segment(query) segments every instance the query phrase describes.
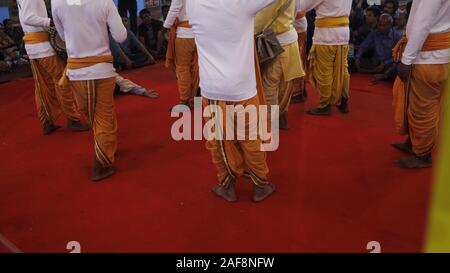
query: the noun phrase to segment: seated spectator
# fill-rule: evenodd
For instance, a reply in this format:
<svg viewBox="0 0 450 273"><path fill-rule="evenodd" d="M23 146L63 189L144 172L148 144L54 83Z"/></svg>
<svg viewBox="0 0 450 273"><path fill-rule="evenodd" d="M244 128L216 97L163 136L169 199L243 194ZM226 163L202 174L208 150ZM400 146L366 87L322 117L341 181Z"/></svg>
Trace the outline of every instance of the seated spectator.
<svg viewBox="0 0 450 273"><path fill-rule="evenodd" d="M14 42L16 46L21 47L23 40L24 33L23 32L20 26L16 25L14 25L13 21L10 19L5 19L4 21L3 19L4 31Z"/></svg>
<svg viewBox="0 0 450 273"><path fill-rule="evenodd" d="M397 2L392 0L386 0L384 3L383 8L383 12L386 13L390 14L393 17L395 17L397 9L398 9L397 4Z"/></svg>
<svg viewBox="0 0 450 273"><path fill-rule="evenodd" d="M392 50L403 35L393 29L393 19L389 14L385 13L381 15L378 23L377 30L373 31L364 41L361 45L356 55L355 65L358 72L375 74L373 82L376 82L384 80L393 80L397 74L397 66L392 57Z"/></svg>
<svg viewBox="0 0 450 273"><path fill-rule="evenodd" d="M395 25L394 29L404 35L406 34L406 27L408 19L408 14L405 12L401 12L403 13L398 13L395 19Z"/></svg>
<svg viewBox="0 0 450 273"><path fill-rule="evenodd" d="M355 46L359 46L367 37L372 31L376 29L378 20L380 15L380 11L378 7L372 6L368 8L367 8L365 12L365 23L353 32L352 39L353 43Z"/></svg>
<svg viewBox="0 0 450 273"><path fill-rule="evenodd" d="M18 48L14 42L11 37L10 37L5 33L3 29L0 29L0 52L1 58L8 66L11 70L17 66L28 64L28 62L20 53Z"/></svg>
<svg viewBox="0 0 450 273"><path fill-rule="evenodd" d="M124 25L127 29L127 39L123 43L119 44L110 36L110 46L114 59L114 67L119 70L126 69L136 68L155 63L155 60L148 50L146 48L138 39L130 29L130 22L128 17L122 17L122 21Z"/></svg>
<svg viewBox="0 0 450 273"><path fill-rule="evenodd" d="M161 51L162 45L162 40L157 38L160 37L163 30L163 22L155 19L151 18L151 14L149 10L143 9L139 15L142 21L141 25L138 28L138 33L139 39L145 46L150 53L154 56L158 58L165 58Z"/></svg>

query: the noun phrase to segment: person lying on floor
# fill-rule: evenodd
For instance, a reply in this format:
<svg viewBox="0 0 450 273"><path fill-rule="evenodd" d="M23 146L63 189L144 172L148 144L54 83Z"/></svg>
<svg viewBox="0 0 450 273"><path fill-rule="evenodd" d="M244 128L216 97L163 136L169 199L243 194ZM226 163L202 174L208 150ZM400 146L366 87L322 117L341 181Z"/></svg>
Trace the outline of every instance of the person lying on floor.
<svg viewBox="0 0 450 273"><path fill-rule="evenodd" d="M403 34L393 29L393 19L391 15L384 13L380 17L376 30L371 32L361 45L356 55L355 67L358 72L365 73L375 74L372 83L376 83L380 81L394 80L397 75L397 65L394 61L392 55L392 50L401 38Z"/></svg>
<svg viewBox="0 0 450 273"><path fill-rule="evenodd" d="M152 99L156 99L160 96L159 95L157 91L153 89L147 89L143 87L138 85L130 80L123 77L117 74L116 79L116 86L115 95L127 94L131 94L140 96L144 96Z"/></svg>
<svg viewBox="0 0 450 273"><path fill-rule="evenodd" d="M156 62L154 58L142 43L138 39L130 29L130 23L128 17L124 16L126 17L122 17L122 21L127 30L127 38L124 42L120 44L110 37L110 46L114 59L114 66L118 71L126 69L138 68L144 66L153 64Z"/></svg>

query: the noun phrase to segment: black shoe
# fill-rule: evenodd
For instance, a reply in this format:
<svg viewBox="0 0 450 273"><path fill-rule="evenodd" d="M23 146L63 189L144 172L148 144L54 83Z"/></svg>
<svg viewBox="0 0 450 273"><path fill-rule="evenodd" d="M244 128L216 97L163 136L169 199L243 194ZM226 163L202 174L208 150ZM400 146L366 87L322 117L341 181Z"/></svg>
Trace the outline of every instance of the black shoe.
<svg viewBox="0 0 450 273"><path fill-rule="evenodd" d="M45 125L44 125L43 129L43 133L44 135L48 135L61 128L61 126L54 125L53 123L49 123Z"/></svg>
<svg viewBox="0 0 450 273"><path fill-rule="evenodd" d="M331 106L329 105L323 108L320 108L320 107L312 109L307 111L307 114L311 115L320 116L330 116L331 114Z"/></svg>
<svg viewBox="0 0 450 273"><path fill-rule="evenodd" d="M410 153L408 154L413 154L412 145L411 139L408 137L404 143L395 143L391 144L391 146L403 152Z"/></svg>
<svg viewBox="0 0 450 273"><path fill-rule="evenodd" d="M394 161L399 167L409 169L432 168L432 157L431 152L427 154L422 156L415 156L404 159Z"/></svg>
<svg viewBox="0 0 450 273"><path fill-rule="evenodd" d="M275 186L271 183L269 181L269 183L263 186L258 186L254 185L253 201L256 202L260 202L264 200L273 194L275 190Z"/></svg>
<svg viewBox="0 0 450 273"><path fill-rule="evenodd" d="M291 104L293 104L304 103L306 100L306 98L302 92L301 94L300 94L293 96L292 96L291 100Z"/></svg>
<svg viewBox="0 0 450 273"><path fill-rule="evenodd" d="M92 173L91 180L95 182L97 182L109 177L113 175L117 172L117 168L114 166L104 167L96 160L95 159L94 167Z"/></svg>
<svg viewBox="0 0 450 273"><path fill-rule="evenodd" d="M75 120L68 119L68 128L74 131L86 131L90 130L90 126L83 124L79 121L75 121Z"/></svg>
<svg viewBox="0 0 450 273"><path fill-rule="evenodd" d="M348 100L347 98L343 97L342 97L340 105L337 106L338 110L342 113L346 114L349 113Z"/></svg>

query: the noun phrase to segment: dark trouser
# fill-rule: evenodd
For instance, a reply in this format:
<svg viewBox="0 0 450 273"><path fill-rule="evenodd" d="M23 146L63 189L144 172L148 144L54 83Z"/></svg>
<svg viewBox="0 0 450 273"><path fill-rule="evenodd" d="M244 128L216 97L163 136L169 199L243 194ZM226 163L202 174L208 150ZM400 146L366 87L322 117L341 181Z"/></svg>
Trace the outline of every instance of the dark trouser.
<svg viewBox="0 0 450 273"><path fill-rule="evenodd" d="M130 23L132 32L137 35L137 1L135 0L119 0L118 3L118 8L119 14L123 17L127 16L128 11L129 13Z"/></svg>

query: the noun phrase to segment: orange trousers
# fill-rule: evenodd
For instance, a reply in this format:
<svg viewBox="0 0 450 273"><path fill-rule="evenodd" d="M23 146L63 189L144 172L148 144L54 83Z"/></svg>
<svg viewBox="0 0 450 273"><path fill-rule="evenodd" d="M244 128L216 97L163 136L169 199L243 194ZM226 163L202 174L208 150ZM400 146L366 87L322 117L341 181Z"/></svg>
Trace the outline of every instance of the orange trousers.
<svg viewBox="0 0 450 273"><path fill-rule="evenodd" d="M180 97L180 101L187 102L191 101L195 96L199 85L198 74L197 51L195 41L194 39L177 38L175 41L175 60L176 72L178 83L178 88Z"/></svg>
<svg viewBox="0 0 450 273"><path fill-rule="evenodd" d="M441 104L442 98L446 89L446 82L448 79L448 64L418 64L413 66L410 80L409 91L409 97L407 111L407 118L409 133L413 146L413 152L418 156L426 154L432 151L435 146L438 137L439 127L439 122L441 114L442 105Z"/></svg>
<svg viewBox="0 0 450 273"><path fill-rule="evenodd" d="M54 124L59 115L63 112L67 118L75 121L79 121L81 116L77 108L74 97L74 89L72 85L69 85L65 88L59 88L57 84L63 73L65 68L65 64L58 56L54 55L54 56L31 60L31 64L35 85L35 98L38 115L42 126L50 124Z"/></svg>
<svg viewBox="0 0 450 273"><path fill-rule="evenodd" d="M225 137L228 133L226 131L226 126L223 126L223 140L219 140L215 138L206 142L206 147L211 153L213 162L217 169L219 182L226 187L235 182L235 179L240 176L245 176L251 179L256 185L261 186L267 184L267 175L269 171L266 161L266 153L261 150L262 141L258 135L253 141L249 136L251 129L258 128L258 117L249 117L245 119L245 132L240 132L236 123L233 127L235 140L226 140ZM256 95L255 97L241 102L231 102L203 99L203 107L215 106L221 109L223 114L223 124L227 124L226 115L226 105L236 106L241 104L244 108L248 106L255 106L258 110L259 103L259 99ZM245 140L237 140L240 134L246 135ZM234 116L234 121L237 122L239 113L235 111ZM212 118L205 118L206 123ZM216 125L215 130L218 130Z"/></svg>
<svg viewBox="0 0 450 273"><path fill-rule="evenodd" d="M80 109L88 118L93 130L95 145L95 155L97 160L102 166L107 167L113 165L117 148L117 122L114 101L115 76L111 78L85 81L70 81L75 88L75 96Z"/></svg>

